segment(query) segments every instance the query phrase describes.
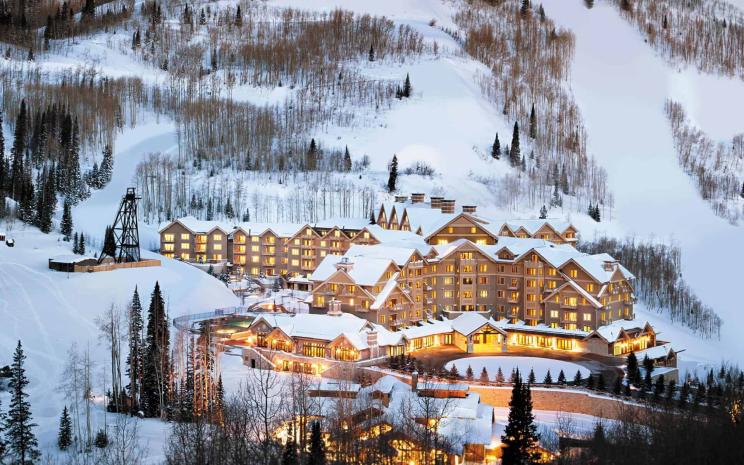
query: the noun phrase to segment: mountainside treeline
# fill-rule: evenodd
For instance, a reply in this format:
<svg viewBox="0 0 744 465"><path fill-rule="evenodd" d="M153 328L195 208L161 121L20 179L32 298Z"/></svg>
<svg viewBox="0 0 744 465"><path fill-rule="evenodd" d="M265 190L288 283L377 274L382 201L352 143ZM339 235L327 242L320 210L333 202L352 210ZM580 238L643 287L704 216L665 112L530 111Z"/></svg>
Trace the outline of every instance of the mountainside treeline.
<svg viewBox="0 0 744 465"><path fill-rule="evenodd" d="M697 297L681 275L681 249L675 246L659 243L641 241L631 238L620 240L613 238L602 237L589 241L582 241L577 245L581 251L592 254L607 253L614 257L635 275L634 294L647 308L665 315L673 322L681 323L706 338L719 337L722 321L712 308L705 304Z"/></svg>
<svg viewBox="0 0 744 465"><path fill-rule="evenodd" d="M680 103L668 99L665 104L665 111L671 125L674 143L680 165L687 174L692 177L702 198L707 201L717 215L727 219L735 224L744 217L744 134L737 135L729 142L716 142L691 122Z"/></svg>
<svg viewBox="0 0 744 465"><path fill-rule="evenodd" d="M647 43L660 53L667 61L675 65L682 64L691 65L704 72L738 77L744 80L744 15L742 11L727 2L718 0L698 0L690 1L668 0L612 0L623 18L635 25L644 37Z"/></svg>
<svg viewBox="0 0 744 465"><path fill-rule="evenodd" d="M515 136L508 152L503 153L511 165L522 170L519 176L508 175L500 180L482 179L496 185L497 193L508 206L525 202L535 209L545 204L560 208L564 201L580 211L585 211L589 205L599 205L607 218L613 205L613 198L607 187L607 174L586 151L587 132L578 107L566 86L573 57L575 40L572 32L557 27L540 6L516 0L473 0L463 3L454 18L459 30L450 32L472 57L485 64L492 71L478 76L482 92L499 108L507 119L515 122L514 132L520 136L515 150ZM498 152L494 151L491 156L499 158Z"/></svg>

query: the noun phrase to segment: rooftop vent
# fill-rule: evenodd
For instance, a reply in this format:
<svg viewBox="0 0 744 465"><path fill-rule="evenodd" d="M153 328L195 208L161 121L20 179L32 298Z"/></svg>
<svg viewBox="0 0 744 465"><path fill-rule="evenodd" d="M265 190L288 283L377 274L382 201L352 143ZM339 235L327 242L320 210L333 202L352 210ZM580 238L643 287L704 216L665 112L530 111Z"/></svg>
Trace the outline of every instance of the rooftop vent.
<svg viewBox="0 0 744 465"><path fill-rule="evenodd" d="M440 209L443 199L443 197L437 197L431 196L433 197L430 197L431 208L434 209Z"/></svg>
<svg viewBox="0 0 744 465"><path fill-rule="evenodd" d="M455 211L455 200L449 199L444 199L442 200L441 201L441 209L442 213L449 214L453 214Z"/></svg>
<svg viewBox="0 0 744 465"><path fill-rule="evenodd" d="M412 203L420 203L424 202L425 198L425 194L423 193L412 193L411 195L411 199Z"/></svg>
<svg viewBox="0 0 744 465"><path fill-rule="evenodd" d="M463 205L462 207L462 211L465 213L476 213L477 207L478 206L470 205Z"/></svg>
<svg viewBox="0 0 744 465"><path fill-rule="evenodd" d="M395 198L395 202L398 203L403 203L407 201L408 200L408 196L404 195L396 195Z"/></svg>

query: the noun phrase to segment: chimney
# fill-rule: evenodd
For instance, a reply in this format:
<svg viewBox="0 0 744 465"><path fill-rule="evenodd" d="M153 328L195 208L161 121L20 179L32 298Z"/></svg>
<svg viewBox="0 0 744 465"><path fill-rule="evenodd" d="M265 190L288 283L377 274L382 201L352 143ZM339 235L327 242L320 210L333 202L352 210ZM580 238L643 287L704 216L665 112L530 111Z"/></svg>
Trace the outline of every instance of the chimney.
<svg viewBox="0 0 744 465"><path fill-rule="evenodd" d="M328 302L328 308L327 315L330 316L341 316L342 314L341 307L341 303L338 299L333 299Z"/></svg>
<svg viewBox="0 0 744 465"><path fill-rule="evenodd" d="M353 269L353 264L354 263L349 261L348 257L342 257L340 261L336 264L336 269L348 273Z"/></svg>
<svg viewBox="0 0 744 465"><path fill-rule="evenodd" d="M409 196L403 195L396 195L395 198L395 202L398 203L404 203L407 201L408 197Z"/></svg>
<svg viewBox="0 0 744 465"><path fill-rule="evenodd" d="M417 392L418 388L418 371L413 371L411 377L411 386L412 392Z"/></svg>
<svg viewBox="0 0 744 465"><path fill-rule="evenodd" d="M455 211L455 200L449 199L443 199L441 202L441 209L442 213L449 214L453 214Z"/></svg>
<svg viewBox="0 0 744 465"><path fill-rule="evenodd" d="M462 211L465 213L469 213L473 214L476 213L477 207L478 206L470 205L463 205L462 207Z"/></svg>
<svg viewBox="0 0 744 465"><path fill-rule="evenodd" d="M603 269L608 272L611 272L618 268L618 262L615 260L607 260L603 262Z"/></svg>
<svg viewBox="0 0 744 465"><path fill-rule="evenodd" d="M437 197L431 196L430 199L431 208L434 209L440 209L443 198L444 197Z"/></svg>
<svg viewBox="0 0 744 465"><path fill-rule="evenodd" d="M423 203L425 199L425 194L423 193L412 193L411 195L411 199L412 203Z"/></svg>
<svg viewBox="0 0 744 465"><path fill-rule="evenodd" d="M374 331L369 331L367 334L367 344L371 347L376 347L378 344L378 335L377 331L373 330Z"/></svg>

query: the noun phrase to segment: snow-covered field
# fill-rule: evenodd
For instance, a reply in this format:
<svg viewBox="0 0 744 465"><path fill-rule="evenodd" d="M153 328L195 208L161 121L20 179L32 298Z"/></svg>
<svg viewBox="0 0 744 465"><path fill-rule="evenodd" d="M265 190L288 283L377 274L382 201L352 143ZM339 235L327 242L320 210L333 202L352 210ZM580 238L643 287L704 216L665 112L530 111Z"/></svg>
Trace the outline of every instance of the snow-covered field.
<svg viewBox="0 0 744 465"><path fill-rule="evenodd" d="M537 357L509 356L483 356L458 359L447 363L445 368L449 370L455 364L459 373L464 376L468 367L472 368L475 378L478 379L484 367L487 371L490 379L494 380L499 368L507 381L513 371L518 370L525 380L532 370L538 383L542 382L549 370L554 383L557 379L560 371L564 372L567 380L571 380L578 370L584 379L591 374L589 370L576 363Z"/></svg>

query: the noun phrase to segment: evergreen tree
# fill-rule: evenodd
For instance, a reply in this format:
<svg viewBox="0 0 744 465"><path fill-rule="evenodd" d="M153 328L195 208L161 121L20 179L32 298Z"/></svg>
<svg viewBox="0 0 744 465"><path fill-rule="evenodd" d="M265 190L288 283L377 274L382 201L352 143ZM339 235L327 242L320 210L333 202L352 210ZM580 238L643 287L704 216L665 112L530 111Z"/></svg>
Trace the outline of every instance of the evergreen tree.
<svg viewBox="0 0 744 465"><path fill-rule="evenodd" d="M534 103L533 103L531 108L529 128L529 135L533 140L536 139L537 131L537 122Z"/></svg>
<svg viewBox="0 0 744 465"><path fill-rule="evenodd" d="M645 355L642 363L644 368L644 386L646 390L651 390L653 385L652 378L652 373L654 369L654 362L646 355Z"/></svg>
<svg viewBox="0 0 744 465"><path fill-rule="evenodd" d="M83 233L82 232L79 236L78 253L81 255L85 255L86 251L85 237Z"/></svg>
<svg viewBox="0 0 744 465"><path fill-rule="evenodd" d="M466 378L468 381L472 381L474 379L474 375L472 367L469 364L466 370Z"/></svg>
<svg viewBox="0 0 744 465"><path fill-rule="evenodd" d="M485 366L482 369L479 379L480 382L485 384L489 382L489 375Z"/></svg>
<svg viewBox="0 0 744 465"><path fill-rule="evenodd" d="M94 440L94 444L97 448L102 449L107 447L109 442L107 434L104 430L99 430L96 435L95 439Z"/></svg>
<svg viewBox="0 0 744 465"><path fill-rule="evenodd" d="M402 96L406 98L410 97L412 92L412 88L409 74L407 73L402 91Z"/></svg>
<svg viewBox="0 0 744 465"><path fill-rule="evenodd" d="M350 172L352 168L352 162L348 147L346 145L345 150L343 162L344 171L346 172Z"/></svg>
<svg viewBox="0 0 744 465"><path fill-rule="evenodd" d="M501 153L501 148L498 134L497 132L492 146L491 153L492 158L496 159L500 159Z"/></svg>
<svg viewBox="0 0 744 465"><path fill-rule="evenodd" d="M148 315L143 370L142 389L142 396L143 410L146 416L153 417L165 414L168 382L171 373L169 355L169 324L164 303L158 281L156 283L152 295Z"/></svg>
<svg viewBox="0 0 744 465"><path fill-rule="evenodd" d="M25 99L21 103L20 110L16 119L16 124L14 132L14 140L11 151L10 197L15 200L19 200L23 187L23 180L25 177L23 160L26 151L27 137L27 113Z"/></svg>
<svg viewBox="0 0 744 465"><path fill-rule="evenodd" d="M117 248L116 241L113 230L111 226L107 226L105 231L103 248L102 251L102 255L108 256L116 259L116 252Z"/></svg>
<svg viewBox="0 0 744 465"><path fill-rule="evenodd" d="M43 188L38 190L37 199L37 214L38 226L42 232L47 233L51 232L52 228L52 221L53 215L56 209L57 201L55 188L54 173L53 169L47 172L45 171Z"/></svg>
<svg viewBox="0 0 744 465"><path fill-rule="evenodd" d="M397 155L394 155L392 160L390 164L389 173L389 177L387 185L388 192L393 193L396 189L397 184L398 168L398 164Z"/></svg>
<svg viewBox="0 0 744 465"><path fill-rule="evenodd" d="M657 377L654 387L654 400L657 401L660 399L663 394L665 390L665 382L664 377L665 376L661 375Z"/></svg>
<svg viewBox="0 0 744 465"><path fill-rule="evenodd" d="M375 61L375 53L373 45L372 47L371 45L368 54L368 61L373 62Z"/></svg>
<svg viewBox="0 0 744 465"><path fill-rule="evenodd" d="M374 208L371 208L370 211L369 224L372 225L376 224L376 220L374 212Z"/></svg>
<svg viewBox="0 0 744 465"><path fill-rule="evenodd" d="M640 372L638 364L637 358L634 352L631 352L627 358L626 366L626 370L628 381L631 385L637 386L640 384L641 378Z"/></svg>
<svg viewBox="0 0 744 465"><path fill-rule="evenodd" d="M528 15L531 9L530 0L522 0L522 4L520 9L520 13L524 16Z"/></svg>
<svg viewBox="0 0 744 465"><path fill-rule="evenodd" d="M519 130L518 122L515 122L514 126L512 139L509 154L511 167L512 166L516 167L520 165L521 157Z"/></svg>
<svg viewBox="0 0 744 465"><path fill-rule="evenodd" d="M678 407L683 409L686 405L689 397L690 391L690 385L688 382L684 382L680 387L679 392Z"/></svg>
<svg viewBox="0 0 744 465"><path fill-rule="evenodd" d="M743 199L744 197L744 183L743 181L740 195Z"/></svg>
<svg viewBox="0 0 744 465"><path fill-rule="evenodd" d="M605 379L603 373L600 373L597 379L596 389L600 391L606 391L607 388Z"/></svg>
<svg viewBox="0 0 744 465"><path fill-rule="evenodd" d="M208 199L207 203L206 216L206 220L208 221L212 221L214 217L214 209L212 200L211 195Z"/></svg>
<svg viewBox="0 0 744 465"><path fill-rule="evenodd" d="M458 370L455 364L453 363L449 371L449 378L455 380L461 377Z"/></svg>
<svg viewBox="0 0 744 465"><path fill-rule="evenodd" d="M563 194L565 195L569 195L570 193L567 172L565 166L566 165L562 165L560 175L561 189Z"/></svg>
<svg viewBox="0 0 744 465"><path fill-rule="evenodd" d="M11 462L20 465L30 465L40 457L37 440L33 432L35 425L32 420L31 406L28 400L28 394L24 391L29 382L25 374L24 362L26 358L20 340L18 342L11 367L11 376L9 386L11 396L5 424L7 447L12 458Z"/></svg>
<svg viewBox="0 0 744 465"><path fill-rule="evenodd" d="M316 420L312 425L311 429L310 448L307 460L307 465L326 465L326 457L324 445L321 433L320 423Z"/></svg>
<svg viewBox="0 0 744 465"><path fill-rule="evenodd" d="M618 395L621 393L622 389L622 378L621 376L617 376L615 380L615 382L612 393Z"/></svg>
<svg viewBox="0 0 744 465"><path fill-rule="evenodd" d="M500 366L499 365L497 372L495 380L497 384L502 384L505 382L505 378L502 370Z"/></svg>
<svg viewBox="0 0 744 465"><path fill-rule="evenodd" d="M502 465L525 465L537 463L539 455L536 450L539 439L533 417L530 385L522 383L521 377L517 372L512 392L512 396L509 404L510 408L508 419L504 434L501 439L504 446L502 450Z"/></svg>
<svg viewBox="0 0 744 465"><path fill-rule="evenodd" d="M561 369L558 376L557 381L558 384L561 385L565 385L566 383L566 378L563 370Z"/></svg>
<svg viewBox="0 0 744 465"><path fill-rule="evenodd" d="M543 383L544 384L548 385L552 385L553 383L553 381L550 370L548 370L544 378Z"/></svg>
<svg viewBox="0 0 744 465"><path fill-rule="evenodd" d="M71 205L70 201L66 198L63 204L63 212L62 219L60 225L61 232L63 236L63 241L70 241L73 230L73 225L71 213Z"/></svg>
<svg viewBox="0 0 744 465"><path fill-rule="evenodd" d="M225 216L229 219L231 220L235 218L235 213L232 206L230 198L228 197L225 208Z"/></svg>
<svg viewBox="0 0 744 465"><path fill-rule="evenodd" d="M582 379L581 371L579 370L577 370L573 380L573 384L574 386L578 386L582 385L583 377Z"/></svg>
<svg viewBox="0 0 744 465"><path fill-rule="evenodd" d="M126 361L127 367L127 373L129 378L128 393L131 403L132 413L136 412L139 408L140 404L144 349L143 332L144 327L142 315L142 308L137 288L136 286L129 306L128 331L128 343L129 353Z"/></svg>
<svg viewBox="0 0 744 465"><path fill-rule="evenodd" d="M592 390L595 388L594 377L590 374L589 374L586 379L586 388Z"/></svg>
<svg viewBox="0 0 744 465"><path fill-rule="evenodd" d="M291 433L286 442L282 454L281 465L299 465L297 446L294 440L294 434L290 429L290 433Z"/></svg>
<svg viewBox="0 0 744 465"><path fill-rule="evenodd" d="M543 205L540 210L539 220L540 219L547 219L547 209L545 205Z"/></svg>
<svg viewBox="0 0 744 465"><path fill-rule="evenodd" d="M99 188L105 187L110 181L112 177L113 171L113 167L114 161L111 147L108 145L106 145L103 150L103 158L98 172L99 174Z"/></svg>
<svg viewBox="0 0 744 465"><path fill-rule="evenodd" d="M531 369L528 376L528 381L526 382L530 385L535 384L536 380L535 374L533 369Z"/></svg>

